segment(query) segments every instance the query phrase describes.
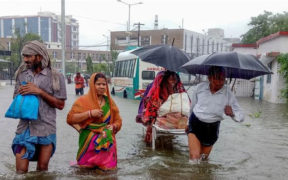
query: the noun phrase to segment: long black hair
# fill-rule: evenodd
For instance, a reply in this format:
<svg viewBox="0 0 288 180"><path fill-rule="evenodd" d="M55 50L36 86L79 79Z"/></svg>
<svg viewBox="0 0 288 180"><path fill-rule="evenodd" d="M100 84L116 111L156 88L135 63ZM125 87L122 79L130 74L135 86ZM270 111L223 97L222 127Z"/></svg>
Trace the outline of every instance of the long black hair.
<svg viewBox="0 0 288 180"><path fill-rule="evenodd" d="M160 84L161 87L163 83L167 83L167 81L170 76L175 76L177 81L176 84L179 82L180 82L180 78L178 74L176 72L168 70L167 69L164 73L163 78L161 82L161 86Z"/></svg>
<svg viewBox="0 0 288 180"><path fill-rule="evenodd" d="M223 67L219 66L211 66L208 71L208 77L217 76L222 73L224 73L226 78L225 70Z"/></svg>
<svg viewBox="0 0 288 180"><path fill-rule="evenodd" d="M94 85L96 81L100 78L104 78L107 83L107 80L106 76L102 73L97 73L94 80Z"/></svg>

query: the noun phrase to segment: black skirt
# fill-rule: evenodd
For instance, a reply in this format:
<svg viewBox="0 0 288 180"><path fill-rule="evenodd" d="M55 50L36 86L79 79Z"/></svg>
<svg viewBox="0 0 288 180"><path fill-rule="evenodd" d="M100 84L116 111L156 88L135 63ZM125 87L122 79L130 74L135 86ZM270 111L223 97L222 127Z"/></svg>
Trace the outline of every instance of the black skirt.
<svg viewBox="0 0 288 180"><path fill-rule="evenodd" d="M217 141L219 133L220 121L215 122L211 123L206 123L201 121L196 117L194 113L193 112L189 118L189 126L188 133L192 133L195 134L198 139L203 146L211 146Z"/></svg>

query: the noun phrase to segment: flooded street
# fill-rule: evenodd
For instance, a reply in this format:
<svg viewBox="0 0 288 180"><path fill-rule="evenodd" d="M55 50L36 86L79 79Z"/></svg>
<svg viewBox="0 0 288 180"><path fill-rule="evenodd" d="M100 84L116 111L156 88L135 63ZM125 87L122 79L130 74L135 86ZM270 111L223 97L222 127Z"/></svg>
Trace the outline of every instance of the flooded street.
<svg viewBox="0 0 288 180"><path fill-rule="evenodd" d="M118 170L104 174L100 172L81 170L77 168L73 168L69 166L70 161L75 160L78 143L78 134L74 129L66 124L66 116L76 98L73 83L67 86L68 99L66 102L65 109L61 111L57 111L57 146L56 151L50 162L48 172L36 172L36 162L30 162L29 173L22 175L15 174L15 158L11 149L11 144L14 137L18 120L4 118L5 113L12 100L12 94L15 87L8 85L0 88L0 112L1 116L0 125L1 129L0 134L0 155L1 159L0 168L0 179L39 179L43 180L48 179L67 179L71 180L82 179L159 179L217 179L221 180L226 179L257 179L261 180L280 179L287 179L288 171L288 104L273 104L265 102L260 102L251 98L238 98L240 105L244 111L246 118L244 122L239 124L228 118L221 122L219 138L212 151L209 160L198 164L188 164L188 155L187 136L180 136L170 139L166 142L161 138L155 151L145 145L143 141L143 135L142 126L134 121L138 108L139 101L123 99L118 97L112 96L119 108L123 123L121 131L117 134L118 162ZM85 88L85 92L89 89Z"/></svg>

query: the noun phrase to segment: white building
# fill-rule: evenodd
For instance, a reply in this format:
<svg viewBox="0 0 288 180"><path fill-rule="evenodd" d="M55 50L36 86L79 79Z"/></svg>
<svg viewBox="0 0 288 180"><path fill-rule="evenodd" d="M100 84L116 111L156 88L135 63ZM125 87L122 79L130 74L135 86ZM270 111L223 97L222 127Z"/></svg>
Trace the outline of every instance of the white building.
<svg viewBox="0 0 288 180"><path fill-rule="evenodd" d="M281 90L286 86L282 75L280 75L278 71L281 65L277 62L276 57L281 53L288 53L288 32L286 31L281 31L276 33L275 33L261 39L257 41L257 45L258 47L257 52L257 56L260 57L260 61L261 61L269 67L273 73L272 75L268 75L264 76L263 81L260 81L260 88L263 88L263 100L274 103L287 103L286 99L281 96Z"/></svg>
<svg viewBox="0 0 288 180"><path fill-rule="evenodd" d="M233 51L247 54L256 55L262 63L268 67L273 73L273 74L260 77L254 79L255 83L254 90L254 98L264 100L273 103L287 103L286 99L281 96L281 90L285 88L285 82L282 76L278 71L281 65L277 62L276 57L281 53L288 53L288 31L282 31L272 34L257 41L256 44L232 44Z"/></svg>

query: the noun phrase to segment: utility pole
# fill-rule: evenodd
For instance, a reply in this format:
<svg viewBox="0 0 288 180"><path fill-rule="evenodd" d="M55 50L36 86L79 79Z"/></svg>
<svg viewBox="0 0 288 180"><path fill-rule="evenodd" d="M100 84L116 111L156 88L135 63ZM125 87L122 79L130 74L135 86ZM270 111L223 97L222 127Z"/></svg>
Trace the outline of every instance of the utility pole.
<svg viewBox="0 0 288 180"><path fill-rule="evenodd" d="M145 25L140 23L140 22L136 23L135 22L134 26L138 26L138 41L137 45L139 48L140 44L140 29L141 25L143 25Z"/></svg>
<svg viewBox="0 0 288 180"><path fill-rule="evenodd" d="M62 72L65 78L66 75L65 72L65 51L66 47L65 43L66 39L66 32L65 17L65 0L61 0L61 21L62 29L61 33L62 39L62 44L61 42L62 46Z"/></svg>
<svg viewBox="0 0 288 180"><path fill-rule="evenodd" d="M143 2L132 3L128 3L122 0L117 0L117 1L122 3L128 6L128 19L127 30L129 33L130 29L130 16L131 6L138 5L139 4L143 4Z"/></svg>

